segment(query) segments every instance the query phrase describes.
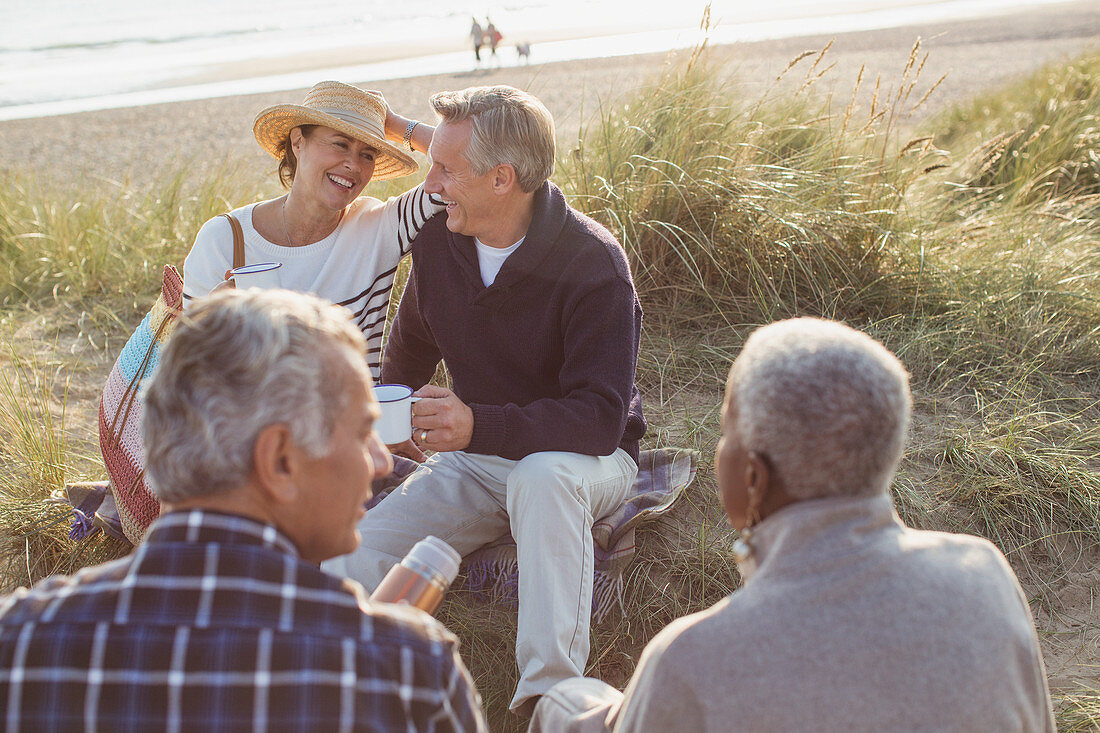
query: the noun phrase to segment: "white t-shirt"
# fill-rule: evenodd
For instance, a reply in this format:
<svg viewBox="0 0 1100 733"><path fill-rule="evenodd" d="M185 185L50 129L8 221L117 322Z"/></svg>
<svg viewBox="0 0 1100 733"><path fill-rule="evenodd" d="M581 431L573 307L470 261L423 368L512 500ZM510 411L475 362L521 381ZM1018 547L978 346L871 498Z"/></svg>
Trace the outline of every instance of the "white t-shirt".
<svg viewBox="0 0 1100 733"><path fill-rule="evenodd" d="M481 276L485 287L489 287L494 281L505 261L524 241L525 236L514 244L506 248L498 248L483 244L476 236L474 240L477 251Z"/></svg>
<svg viewBox="0 0 1100 733"><path fill-rule="evenodd" d="M246 264L273 261L283 263L278 271L282 288L311 293L348 308L367 339L367 361L375 380L379 377L383 330L388 310L389 299L398 263L409 252L411 244L426 220L443 208L443 204L423 192L422 185L385 202L369 197L360 197L350 204L337 228L324 240L298 247L288 247L270 242L259 234L253 225L252 214L257 202L232 211L243 229ZM203 225L184 263L184 305L207 293L224 280L225 271L232 267L233 240L230 222L218 215Z"/></svg>

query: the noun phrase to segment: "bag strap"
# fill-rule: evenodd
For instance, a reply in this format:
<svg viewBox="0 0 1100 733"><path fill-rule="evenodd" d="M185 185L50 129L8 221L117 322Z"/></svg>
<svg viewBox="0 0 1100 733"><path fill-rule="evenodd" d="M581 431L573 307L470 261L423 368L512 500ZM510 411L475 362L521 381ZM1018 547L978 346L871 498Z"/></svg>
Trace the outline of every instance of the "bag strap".
<svg viewBox="0 0 1100 733"><path fill-rule="evenodd" d="M147 350L135 374L126 387L114 416L108 429L112 448L117 449L121 442L122 428L128 421L138 393L138 388L148 369L156 348L166 329L179 314L178 310L166 314L157 326ZM232 214L226 213L221 215L228 219L232 229L234 242L233 261L233 269L244 266L245 259L243 229L239 221ZM144 474L143 470L134 484L140 482Z"/></svg>
<svg viewBox="0 0 1100 733"><path fill-rule="evenodd" d="M242 226L238 220L230 213L220 214L229 220L233 233L234 244L233 261L233 269L244 266L245 264L244 239Z"/></svg>
<svg viewBox="0 0 1100 733"><path fill-rule="evenodd" d="M123 428L127 423L133 406L138 394L138 389L148 369L155 350L163 335L166 328L174 321L178 314L170 311L162 318L155 331L141 363L135 372L133 377L126 386L113 419L109 427L110 445L113 449L117 449L121 443Z"/></svg>
<svg viewBox="0 0 1100 733"><path fill-rule="evenodd" d="M178 316L179 312L172 312L165 315L157 326L143 359L133 377L125 389L118 408L109 427L112 448L117 448L121 440L122 431L121 426L127 423L140 385L147 371L155 349L168 325ZM233 261L233 269L245 265L244 239L241 224L231 213L220 214L228 219L232 229L234 242Z"/></svg>

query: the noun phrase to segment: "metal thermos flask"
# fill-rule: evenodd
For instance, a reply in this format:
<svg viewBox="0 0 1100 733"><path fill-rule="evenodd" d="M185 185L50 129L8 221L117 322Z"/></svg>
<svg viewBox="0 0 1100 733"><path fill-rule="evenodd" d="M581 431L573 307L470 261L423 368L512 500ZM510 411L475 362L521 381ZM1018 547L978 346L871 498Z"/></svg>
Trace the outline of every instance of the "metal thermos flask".
<svg viewBox="0 0 1100 733"><path fill-rule="evenodd" d="M401 562L391 568L371 596L372 601L409 604L431 614L438 608L448 587L457 575L461 556L447 543L433 536L428 536L416 544Z"/></svg>

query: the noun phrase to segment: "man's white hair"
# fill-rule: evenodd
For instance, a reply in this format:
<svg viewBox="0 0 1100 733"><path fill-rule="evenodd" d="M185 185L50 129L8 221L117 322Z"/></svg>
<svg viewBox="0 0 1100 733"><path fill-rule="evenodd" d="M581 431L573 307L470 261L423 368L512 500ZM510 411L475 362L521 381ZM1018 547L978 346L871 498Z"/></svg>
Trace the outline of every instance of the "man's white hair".
<svg viewBox="0 0 1100 733"><path fill-rule="evenodd" d="M349 311L307 294L255 289L243 291L229 290L206 297L186 312L161 353L160 363L146 391L142 428L148 482L157 499L174 502L217 493L245 484L253 468L252 452L259 433L270 424L286 424L294 441L312 457L326 456L335 424L346 405L352 381L347 359L339 359L339 348L346 347L365 355L365 338L351 321ZM350 362L358 372L358 360Z"/></svg>
<svg viewBox="0 0 1100 733"><path fill-rule="evenodd" d="M551 176L554 168L555 146L555 130L552 116L545 106L533 95L510 86L500 85L468 88L464 90L437 93L430 98L431 105L444 122L458 123L468 119L471 123L471 137L464 154L475 175L483 175L496 165L509 164L515 170L517 182L523 192L532 193Z"/></svg>
<svg viewBox="0 0 1100 733"><path fill-rule="evenodd" d="M907 436L911 407L907 370L895 356L868 335L836 322L812 318L798 318L766 325L752 333L730 370L729 385L738 432L744 448L766 456L773 471L791 496L801 499L835 496L867 496L886 492L902 455Z"/></svg>

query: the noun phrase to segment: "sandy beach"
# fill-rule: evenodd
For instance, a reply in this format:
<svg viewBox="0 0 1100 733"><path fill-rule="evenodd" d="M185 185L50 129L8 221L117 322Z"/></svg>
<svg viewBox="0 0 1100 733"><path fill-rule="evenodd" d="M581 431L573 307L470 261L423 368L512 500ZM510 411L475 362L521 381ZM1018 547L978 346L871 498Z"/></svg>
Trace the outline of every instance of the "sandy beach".
<svg viewBox="0 0 1100 733"><path fill-rule="evenodd" d="M986 19L904 27L831 36L813 36L713 47L712 59L736 79L735 91L755 99L799 53L833 43L827 58L834 66L818 89L847 97L863 64L867 81L881 76L884 83L898 80L913 43L919 38L929 58L920 78L926 88L946 73L943 84L909 122L914 124L931 114L985 89L1025 75L1043 65L1100 45L1100 6L1079 0ZM33 178L64 181L96 176L131 182L185 164L196 174L227 159L242 166L242 175L263 175L274 167L254 143L250 129L255 113L269 104L300 101L304 90L90 112L0 123L0 170L24 172ZM359 80L361 86L380 89L396 111L426 120L433 119L427 99L434 91L484 84L506 83L528 89L542 99L557 118L560 144L567 145L602 106L626 95L655 76L672 55L650 55L515 66L380 82Z"/></svg>

